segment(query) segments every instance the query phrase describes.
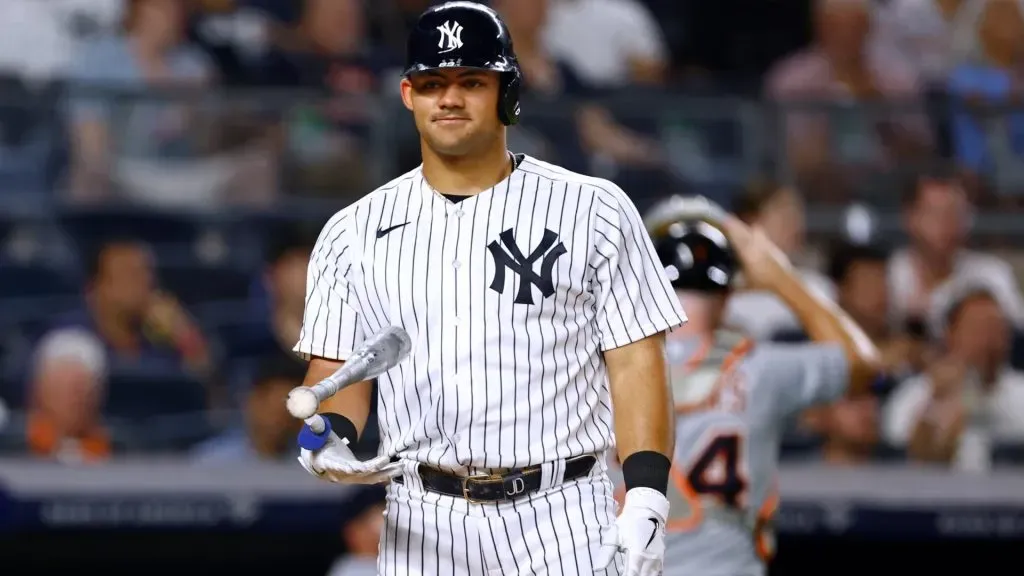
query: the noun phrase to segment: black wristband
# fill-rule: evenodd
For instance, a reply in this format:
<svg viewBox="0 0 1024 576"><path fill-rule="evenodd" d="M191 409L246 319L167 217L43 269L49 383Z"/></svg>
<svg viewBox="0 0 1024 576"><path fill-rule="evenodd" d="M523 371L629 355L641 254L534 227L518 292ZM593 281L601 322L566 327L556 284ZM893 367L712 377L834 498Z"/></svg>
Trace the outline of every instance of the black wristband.
<svg viewBox="0 0 1024 576"><path fill-rule="evenodd" d="M622 464L623 477L626 490L639 487L648 487L667 495L667 490L671 465L671 460L663 454L653 451L642 451L631 454Z"/></svg>
<svg viewBox="0 0 1024 576"><path fill-rule="evenodd" d="M354 445L358 440L359 437L357 429L353 422L344 416L334 413L325 413L320 415L327 419L330 423L332 431L340 438L347 438L350 445Z"/></svg>

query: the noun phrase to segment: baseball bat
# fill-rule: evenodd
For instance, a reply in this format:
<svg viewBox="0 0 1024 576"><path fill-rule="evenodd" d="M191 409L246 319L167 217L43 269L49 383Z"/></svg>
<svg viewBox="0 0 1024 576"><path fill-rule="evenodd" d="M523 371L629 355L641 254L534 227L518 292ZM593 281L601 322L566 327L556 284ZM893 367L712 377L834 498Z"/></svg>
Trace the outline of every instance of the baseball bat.
<svg viewBox="0 0 1024 576"><path fill-rule="evenodd" d="M410 353L411 341L407 333L399 327L391 326L374 335L362 343L336 372L312 386L299 386L290 391L286 403L286 407L291 415L304 421L315 434L322 434L326 428L325 420L316 412L320 403L349 385L378 376L396 365Z"/></svg>

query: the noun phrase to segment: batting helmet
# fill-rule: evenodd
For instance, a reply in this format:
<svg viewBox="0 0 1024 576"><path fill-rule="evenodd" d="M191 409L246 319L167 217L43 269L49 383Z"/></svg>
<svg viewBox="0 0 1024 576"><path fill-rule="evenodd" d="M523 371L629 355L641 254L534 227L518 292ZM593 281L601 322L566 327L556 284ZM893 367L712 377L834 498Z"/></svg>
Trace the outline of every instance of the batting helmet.
<svg viewBox="0 0 1024 576"><path fill-rule="evenodd" d="M668 226L666 233L656 244L657 253L673 286L679 289L701 292L719 293L728 291L733 277L738 268L738 262L723 232L709 223L702 221L676 222Z"/></svg>
<svg viewBox="0 0 1024 576"><path fill-rule="evenodd" d="M521 82L521 71L514 53L512 39L507 27L495 11L478 3L466 1L454 1L430 8L421 15L408 40L405 76L420 72L453 67L482 69L498 72L502 78L498 104L498 117L505 126L512 125L518 121L520 113L519 97Z"/></svg>

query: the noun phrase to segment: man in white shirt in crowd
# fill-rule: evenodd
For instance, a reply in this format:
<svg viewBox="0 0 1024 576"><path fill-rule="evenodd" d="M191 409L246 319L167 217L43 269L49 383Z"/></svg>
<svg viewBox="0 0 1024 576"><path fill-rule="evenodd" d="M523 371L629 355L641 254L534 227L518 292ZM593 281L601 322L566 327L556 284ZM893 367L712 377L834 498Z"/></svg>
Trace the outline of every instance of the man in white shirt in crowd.
<svg viewBox="0 0 1024 576"><path fill-rule="evenodd" d="M922 175L918 177L906 191L903 200L904 224L910 243L892 255L887 270L891 318L894 327L904 327L909 321L926 319L936 303L933 295L950 284L970 279L982 281L1013 326L1024 327L1024 303L1013 271L1009 264L994 255L967 250L965 246L970 226L972 207L964 190L954 179L941 176Z"/></svg>
<svg viewBox="0 0 1024 576"><path fill-rule="evenodd" d="M545 43L553 55L564 61L586 82L599 88L617 88L632 84L661 84L665 79L669 65L668 51L661 28L644 4L635 0L548 0L550 6L547 24L543 33Z"/></svg>
<svg viewBox="0 0 1024 576"><path fill-rule="evenodd" d="M883 413L883 435L891 445L906 447L910 458L918 461L947 463L959 470L984 471L991 465L993 445L1000 442L1019 442L1024 440L1024 375L1008 366L1011 337L1009 322L995 295L983 283L961 282L940 294L932 316L934 324L944 332L944 355L927 372L904 381L889 399Z"/></svg>
<svg viewBox="0 0 1024 576"><path fill-rule="evenodd" d="M913 67L927 85L936 87L945 85L948 72L956 65L970 47L974 23L966 0L889 0L883 3L876 3L874 14L874 42L899 55Z"/></svg>

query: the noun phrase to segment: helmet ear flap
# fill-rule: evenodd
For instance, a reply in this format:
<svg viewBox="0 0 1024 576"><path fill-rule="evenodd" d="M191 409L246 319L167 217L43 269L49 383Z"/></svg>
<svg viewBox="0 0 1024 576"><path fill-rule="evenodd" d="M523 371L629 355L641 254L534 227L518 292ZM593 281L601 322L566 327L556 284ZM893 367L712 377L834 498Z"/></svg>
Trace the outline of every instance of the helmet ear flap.
<svg viewBox="0 0 1024 576"><path fill-rule="evenodd" d="M500 121L506 126L514 125L518 122L520 114L520 107L521 75L517 65L513 71L501 74L501 84L498 105L498 116Z"/></svg>

